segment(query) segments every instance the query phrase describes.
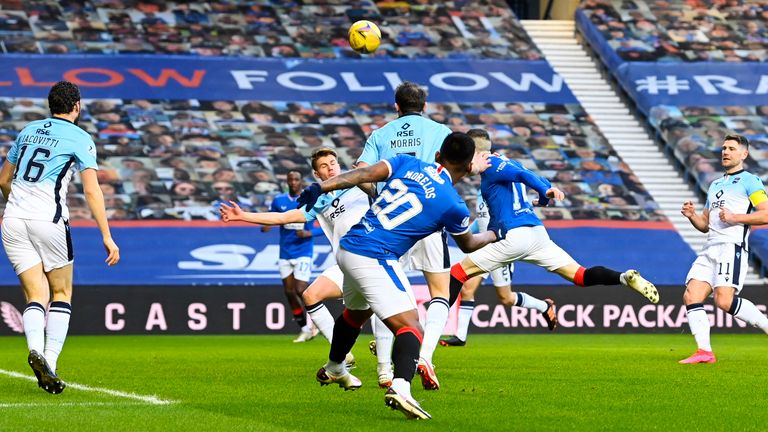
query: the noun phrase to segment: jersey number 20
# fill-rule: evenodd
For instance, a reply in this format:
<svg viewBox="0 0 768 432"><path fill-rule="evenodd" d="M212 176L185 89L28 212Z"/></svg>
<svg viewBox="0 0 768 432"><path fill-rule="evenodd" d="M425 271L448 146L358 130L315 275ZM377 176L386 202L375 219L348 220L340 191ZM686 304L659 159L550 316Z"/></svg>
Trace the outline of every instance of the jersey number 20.
<svg viewBox="0 0 768 432"><path fill-rule="evenodd" d="M421 213L423 206L414 193L408 193L408 187L399 179L394 179L389 183L388 188L381 193L376 201L372 206L372 209L384 229L391 230ZM406 203L410 204L411 208L392 218L388 215ZM382 202L388 204L384 207L381 207ZM393 194L390 189L397 191Z"/></svg>
<svg viewBox="0 0 768 432"><path fill-rule="evenodd" d="M45 157L50 157L50 150L38 147L34 150L29 159L25 170L22 177L26 182L37 182L42 176L45 166L41 163L35 161L38 155L42 155ZM13 178L16 179L28 146L23 146L21 148ZM33 175L33 169L35 170Z"/></svg>

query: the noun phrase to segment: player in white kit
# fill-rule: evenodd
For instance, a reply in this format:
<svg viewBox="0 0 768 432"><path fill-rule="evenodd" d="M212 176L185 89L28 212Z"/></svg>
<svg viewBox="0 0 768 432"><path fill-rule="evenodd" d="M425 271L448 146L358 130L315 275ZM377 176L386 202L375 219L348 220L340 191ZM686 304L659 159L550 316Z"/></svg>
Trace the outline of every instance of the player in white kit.
<svg viewBox="0 0 768 432"><path fill-rule="evenodd" d="M739 319L768 333L768 318L751 301L739 296L748 267L748 238L751 225L762 225L768 223L768 199L761 178L744 171L743 162L748 156L749 141L746 137L734 134L726 136L722 145L721 162L726 174L722 177L712 182L709 188L705 208L701 214L697 214L691 200L684 203L681 212L697 230L708 234L706 243L693 264L686 278L686 290L683 298L686 306L689 325L698 347L694 354L678 362L683 364L714 363L716 359L710 344L710 323L703 304L707 297L713 296L715 305Z"/></svg>
<svg viewBox="0 0 768 432"><path fill-rule="evenodd" d="M71 314L72 282L74 256L68 222L69 212L66 203L66 193L72 174L71 168L75 165L80 173L86 200L101 233L107 254L106 263L111 266L119 261L119 250L111 236L106 215L103 196L97 178L96 147L89 134L77 126L81 110L80 93L77 85L61 80L50 89L48 99L51 117L29 123L19 134L0 171L0 188L7 201L2 224L2 240L6 253L23 288L27 304L23 313L23 324L29 350L28 361L37 378L39 387L50 393L57 394L64 390L65 384L56 374L58 358L66 338Z"/></svg>
<svg viewBox="0 0 768 432"><path fill-rule="evenodd" d="M302 207L282 212L269 212L261 213L245 212L235 203L231 201L232 207L222 204L220 212L224 222L241 221L265 225L281 225L291 223L304 223L318 220L324 233L331 243L333 252L337 251L340 238L363 217L370 207L369 196L359 188L355 187L345 190L328 192L322 196L309 212ZM324 300L338 299L342 297L343 276L337 264L326 269L302 294L306 309L315 324L326 339L331 343L333 333L334 319L323 303ZM339 175L341 171L335 150L322 146L312 153L311 162L316 177L323 181ZM351 355L348 360L353 361Z"/></svg>

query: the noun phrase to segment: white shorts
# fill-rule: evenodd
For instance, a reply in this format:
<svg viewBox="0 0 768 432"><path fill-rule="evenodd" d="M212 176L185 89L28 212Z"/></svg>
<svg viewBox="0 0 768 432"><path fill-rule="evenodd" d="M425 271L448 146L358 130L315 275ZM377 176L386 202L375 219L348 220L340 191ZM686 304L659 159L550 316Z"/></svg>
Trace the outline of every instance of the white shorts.
<svg viewBox="0 0 768 432"><path fill-rule="evenodd" d="M485 279L491 278L494 287L506 287L511 285L512 277L514 270L514 264L510 263L509 265L500 267L486 274Z"/></svg>
<svg viewBox="0 0 768 432"><path fill-rule="evenodd" d="M522 261L531 263L551 271L555 270L573 263L574 259L550 239L546 230L543 226L526 226L516 228L508 231L504 239L487 245L480 249L467 255L474 264L485 272L489 272L516 261Z"/></svg>
<svg viewBox="0 0 768 432"><path fill-rule="evenodd" d="M42 262L44 273L73 263L74 258L69 225L63 219L56 223L48 221L11 218L3 218L2 225L2 239L4 248L16 274L18 275Z"/></svg>
<svg viewBox="0 0 768 432"><path fill-rule="evenodd" d="M379 260L355 254L340 248L337 254L337 261L344 275L343 297L346 308L352 310L364 310L371 309L382 320L397 314L416 309L416 301L407 278L398 260Z"/></svg>
<svg viewBox="0 0 768 432"><path fill-rule="evenodd" d="M309 282L311 275L311 257L301 257L293 259L279 259L278 262L279 270L281 279L284 279L293 274L295 279L300 281Z"/></svg>
<svg viewBox="0 0 768 432"><path fill-rule="evenodd" d="M339 292L343 294L343 288L344 276L338 264L336 264L324 270L320 276L325 277L332 281L338 288Z"/></svg>
<svg viewBox="0 0 768 432"><path fill-rule="evenodd" d="M739 245L726 243L706 246L698 255L687 275L686 280L686 286L691 279L708 283L713 289L716 287L734 287L737 294L741 291L748 267L748 253L743 250Z"/></svg>
<svg viewBox="0 0 768 432"><path fill-rule="evenodd" d="M450 271L451 266L447 243L447 236L441 231L432 234L418 241L401 259L401 263L409 265L410 269L434 273L441 273Z"/></svg>

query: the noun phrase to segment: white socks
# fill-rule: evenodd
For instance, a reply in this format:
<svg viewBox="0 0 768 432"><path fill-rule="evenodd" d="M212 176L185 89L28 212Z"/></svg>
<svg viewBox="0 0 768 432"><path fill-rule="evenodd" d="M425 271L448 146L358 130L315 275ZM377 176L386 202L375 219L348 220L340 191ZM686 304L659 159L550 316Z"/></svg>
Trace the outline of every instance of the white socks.
<svg viewBox="0 0 768 432"><path fill-rule="evenodd" d="M768 333L768 319L751 301L737 296L734 296L733 302L729 311L732 315L741 320Z"/></svg>
<svg viewBox="0 0 768 432"><path fill-rule="evenodd" d="M376 342L376 348L378 363L378 369L380 374L383 370L391 371L392 365L391 357L394 340L394 335L384 323L376 315L372 315L372 328Z"/></svg>
<svg viewBox="0 0 768 432"><path fill-rule="evenodd" d="M323 303L320 302L313 305L308 305L306 309L312 321L324 337L330 342L332 342L332 338L335 321L332 315Z"/></svg>
<svg viewBox="0 0 768 432"><path fill-rule="evenodd" d="M471 319L475 305L474 300L462 300L460 304L458 318L458 322L457 326L456 337L461 340L466 342L468 331L468 329Z"/></svg>
<svg viewBox="0 0 768 432"><path fill-rule="evenodd" d="M29 351L35 350L43 356L45 347L45 309L40 303L32 302L27 305L23 313L22 318L24 331L27 341Z"/></svg>
<svg viewBox="0 0 768 432"><path fill-rule="evenodd" d="M426 321L424 328L424 333L421 347L420 356L431 364L434 351L437 345L447 321L449 313L449 304L447 299L440 297L433 297L427 310Z"/></svg>
<svg viewBox="0 0 768 432"><path fill-rule="evenodd" d="M45 328L45 335L46 339L44 355L52 371L56 372L57 361L66 339L71 313L71 306L69 303L60 301L53 301L49 308L47 322Z"/></svg>
<svg viewBox="0 0 768 432"><path fill-rule="evenodd" d="M542 313L547 311L549 307L548 303L544 301L534 297L522 292L516 292L516 301L515 306L521 307L529 309L535 309Z"/></svg>
<svg viewBox="0 0 768 432"><path fill-rule="evenodd" d="M689 326L699 349L711 352L712 350L710 340L710 323L702 303L695 303L686 306Z"/></svg>

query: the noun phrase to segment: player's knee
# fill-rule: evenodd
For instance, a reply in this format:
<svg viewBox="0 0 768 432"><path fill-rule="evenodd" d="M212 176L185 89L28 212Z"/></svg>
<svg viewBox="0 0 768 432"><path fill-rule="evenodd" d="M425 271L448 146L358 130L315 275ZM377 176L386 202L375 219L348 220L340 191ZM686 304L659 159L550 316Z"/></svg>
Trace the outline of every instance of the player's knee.
<svg viewBox="0 0 768 432"><path fill-rule="evenodd" d="M716 292L714 298L714 302L716 306L720 309L725 311L729 311L732 303L734 299L732 295L726 295Z"/></svg>
<svg viewBox="0 0 768 432"><path fill-rule="evenodd" d="M306 289L301 295L302 298L305 304L310 305L317 303L323 300L317 293L315 290L311 289Z"/></svg>

